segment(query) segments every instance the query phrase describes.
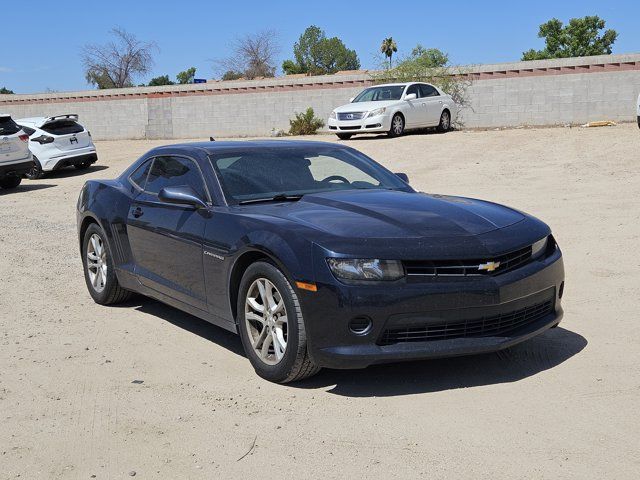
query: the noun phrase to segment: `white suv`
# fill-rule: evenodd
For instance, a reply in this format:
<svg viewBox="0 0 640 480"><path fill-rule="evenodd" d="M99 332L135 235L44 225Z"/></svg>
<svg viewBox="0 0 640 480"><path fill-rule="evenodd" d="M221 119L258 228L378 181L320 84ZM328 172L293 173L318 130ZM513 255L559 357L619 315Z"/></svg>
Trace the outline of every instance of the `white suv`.
<svg viewBox="0 0 640 480"><path fill-rule="evenodd" d="M391 136L398 136L403 134L405 130L418 128L437 127L439 131L445 132L451 128L452 119L456 118L459 109L452 97L433 85L417 82L415 83L397 83L373 86L366 89L350 101L351 103L341 106L332 111L328 120L328 127L341 139L349 139L353 134L368 133L387 133Z"/></svg>
<svg viewBox="0 0 640 480"><path fill-rule="evenodd" d="M34 164L28 145L28 135L13 120L9 114L0 114L0 188L8 189L17 187L21 182L22 176L28 173L33 168Z"/></svg>
<svg viewBox="0 0 640 480"><path fill-rule="evenodd" d="M37 179L42 177L44 173L73 165L78 169L86 169L97 161L96 149L92 141L90 132L78 123L78 115L71 114L48 117L41 117L18 119L17 122L29 136L29 147L34 156L35 166L26 176L31 179Z"/></svg>

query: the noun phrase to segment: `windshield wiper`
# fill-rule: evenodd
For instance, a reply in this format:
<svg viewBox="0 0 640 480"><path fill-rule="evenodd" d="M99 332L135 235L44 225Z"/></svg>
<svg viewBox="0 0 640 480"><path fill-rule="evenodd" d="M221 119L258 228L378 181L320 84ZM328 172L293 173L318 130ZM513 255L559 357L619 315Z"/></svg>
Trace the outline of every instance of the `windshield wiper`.
<svg viewBox="0 0 640 480"><path fill-rule="evenodd" d="M266 198L252 199L244 200L237 202L240 204L246 204L266 202L270 202L277 201L277 202L284 201L296 201L300 200L303 196L302 194L296 195L290 195L282 193L283 194L278 194L271 197Z"/></svg>

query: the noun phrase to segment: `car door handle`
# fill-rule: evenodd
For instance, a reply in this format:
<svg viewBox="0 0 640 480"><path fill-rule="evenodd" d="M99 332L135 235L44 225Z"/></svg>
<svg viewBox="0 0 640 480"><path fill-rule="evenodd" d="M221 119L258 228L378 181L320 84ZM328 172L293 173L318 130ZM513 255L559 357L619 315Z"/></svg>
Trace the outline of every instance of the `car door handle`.
<svg viewBox="0 0 640 480"><path fill-rule="evenodd" d="M138 218L142 216L144 212L143 211L141 207L137 207L132 210L132 215L134 218Z"/></svg>

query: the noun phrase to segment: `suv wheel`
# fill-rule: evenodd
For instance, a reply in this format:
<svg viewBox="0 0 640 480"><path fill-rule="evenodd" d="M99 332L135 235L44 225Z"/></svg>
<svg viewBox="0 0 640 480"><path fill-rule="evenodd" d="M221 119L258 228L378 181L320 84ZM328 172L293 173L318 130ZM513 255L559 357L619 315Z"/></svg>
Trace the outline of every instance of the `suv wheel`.
<svg viewBox="0 0 640 480"><path fill-rule="evenodd" d="M22 179L18 176L10 176L0 179L0 188L7 189L13 189L20 185Z"/></svg>
<svg viewBox="0 0 640 480"><path fill-rule="evenodd" d="M33 157L34 165L31 170L27 173L25 175L27 179L34 180L41 179L44 175L41 165L39 161L35 155Z"/></svg>
<svg viewBox="0 0 640 480"><path fill-rule="evenodd" d="M279 383L286 383L303 379L312 376L320 370L310 358L307 349L307 341L303 317L297 296L290 283L278 268L268 262L256 262L249 267L241 280L238 298L238 329L245 352L258 375L267 380Z"/></svg>
<svg viewBox="0 0 640 480"><path fill-rule="evenodd" d="M106 240L105 232L95 223L89 226L86 231L83 239L82 250L82 258L84 270L85 281L90 294L96 303L103 305L108 305L122 302L126 300L131 296L131 292L122 288L119 284L114 270L114 266Z"/></svg>

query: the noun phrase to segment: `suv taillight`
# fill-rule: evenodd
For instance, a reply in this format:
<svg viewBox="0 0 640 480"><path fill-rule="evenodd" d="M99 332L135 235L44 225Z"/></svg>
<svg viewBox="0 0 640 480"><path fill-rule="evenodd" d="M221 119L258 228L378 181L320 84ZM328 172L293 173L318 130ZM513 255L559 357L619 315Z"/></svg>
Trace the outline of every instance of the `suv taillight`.
<svg viewBox="0 0 640 480"><path fill-rule="evenodd" d="M19 139L24 142L27 142L29 140L29 136L25 134L21 134L23 135L19 135Z"/></svg>

